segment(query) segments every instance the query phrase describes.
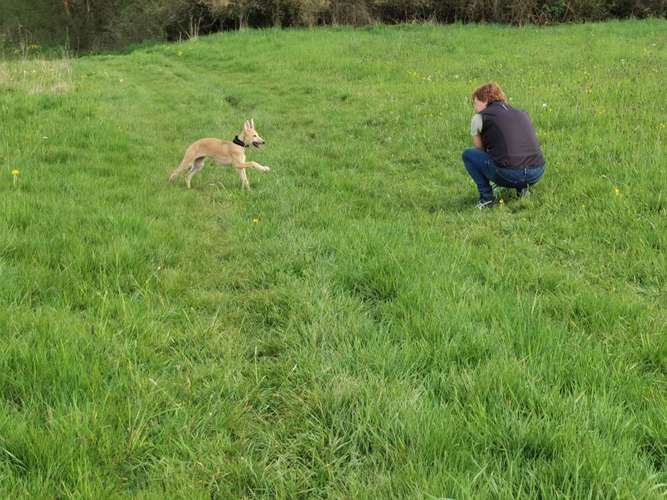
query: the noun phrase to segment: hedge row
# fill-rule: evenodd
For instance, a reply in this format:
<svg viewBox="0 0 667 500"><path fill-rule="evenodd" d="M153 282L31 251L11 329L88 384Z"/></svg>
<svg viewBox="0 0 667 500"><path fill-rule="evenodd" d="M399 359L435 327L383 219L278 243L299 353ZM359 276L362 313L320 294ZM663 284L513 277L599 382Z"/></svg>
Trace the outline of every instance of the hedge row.
<svg viewBox="0 0 667 500"><path fill-rule="evenodd" d="M663 17L667 14L667 0L49 0L0 0L0 42L66 45L75 51L96 50L120 47L150 39L165 40L248 26L256 27L279 26L309 26L327 24L341 24L362 25L372 23L394 23L418 20L429 20L437 22L487 22L521 24L531 23L542 24L650 16Z"/></svg>

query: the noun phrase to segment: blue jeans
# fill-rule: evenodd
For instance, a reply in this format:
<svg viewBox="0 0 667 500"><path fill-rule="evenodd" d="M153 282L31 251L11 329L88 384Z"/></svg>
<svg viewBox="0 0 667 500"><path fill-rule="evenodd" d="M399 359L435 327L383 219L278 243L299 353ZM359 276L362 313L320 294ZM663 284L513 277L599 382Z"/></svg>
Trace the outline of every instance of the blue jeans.
<svg viewBox="0 0 667 500"><path fill-rule="evenodd" d="M469 148L463 151L462 157L466 170L475 183L479 192L481 200L489 200L493 199L493 194L490 181L492 181L499 186L520 189L524 188L537 183L544 173L544 166L537 166L530 168L518 168L514 169L506 168L500 168L486 152L476 148Z"/></svg>

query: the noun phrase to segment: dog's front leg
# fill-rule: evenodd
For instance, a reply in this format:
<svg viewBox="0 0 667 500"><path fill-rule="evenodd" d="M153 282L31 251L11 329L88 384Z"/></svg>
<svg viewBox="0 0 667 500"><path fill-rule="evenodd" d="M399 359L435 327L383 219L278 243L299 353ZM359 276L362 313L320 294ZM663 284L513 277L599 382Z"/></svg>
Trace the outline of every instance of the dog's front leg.
<svg viewBox="0 0 667 500"><path fill-rule="evenodd" d="M250 190L249 182L247 176L245 168L238 168L237 166L237 171L239 174L241 180L242 186L242 188L246 190Z"/></svg>
<svg viewBox="0 0 667 500"><path fill-rule="evenodd" d="M271 170L272 169L268 166L264 166L256 162L252 161L253 162L249 162L252 166L252 168L262 172L267 172Z"/></svg>
<svg viewBox="0 0 667 500"><path fill-rule="evenodd" d="M238 168L252 168L259 171L263 172L267 172L271 170L272 169L268 166L264 166L254 161L251 161L247 162L240 162L234 166Z"/></svg>

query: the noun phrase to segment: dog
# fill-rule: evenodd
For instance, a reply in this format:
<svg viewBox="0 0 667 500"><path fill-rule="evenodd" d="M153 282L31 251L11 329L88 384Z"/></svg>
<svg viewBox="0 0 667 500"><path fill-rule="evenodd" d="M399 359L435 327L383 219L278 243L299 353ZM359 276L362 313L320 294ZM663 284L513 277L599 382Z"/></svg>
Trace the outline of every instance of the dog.
<svg viewBox="0 0 667 500"><path fill-rule="evenodd" d="M183 159L179 166L172 172L169 178L170 182L189 169L186 178L186 186L190 189L193 176L203 168L206 158L211 158L220 165L232 165L237 171L241 179L242 189L250 190L249 182L246 173L246 168L253 168L261 172L268 172L271 168L252 161L246 162L245 149L251 145L258 148L266 143L256 132L253 118L245 122L241 133L235 137L233 141L228 141L212 138L204 138L193 143L187 148Z"/></svg>

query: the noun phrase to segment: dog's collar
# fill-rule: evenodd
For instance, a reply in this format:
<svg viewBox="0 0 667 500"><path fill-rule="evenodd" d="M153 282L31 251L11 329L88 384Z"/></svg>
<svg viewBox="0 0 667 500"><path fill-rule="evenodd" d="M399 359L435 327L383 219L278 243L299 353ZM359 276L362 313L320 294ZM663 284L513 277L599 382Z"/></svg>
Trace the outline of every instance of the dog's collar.
<svg viewBox="0 0 667 500"><path fill-rule="evenodd" d="M234 140L233 138L233 143L242 147L249 147L249 145L248 145L239 139L238 136L235 136Z"/></svg>

